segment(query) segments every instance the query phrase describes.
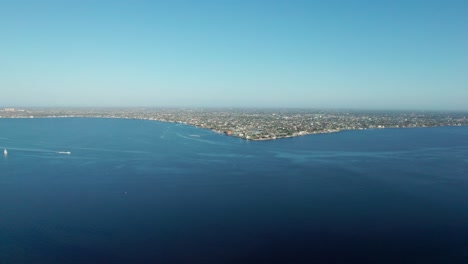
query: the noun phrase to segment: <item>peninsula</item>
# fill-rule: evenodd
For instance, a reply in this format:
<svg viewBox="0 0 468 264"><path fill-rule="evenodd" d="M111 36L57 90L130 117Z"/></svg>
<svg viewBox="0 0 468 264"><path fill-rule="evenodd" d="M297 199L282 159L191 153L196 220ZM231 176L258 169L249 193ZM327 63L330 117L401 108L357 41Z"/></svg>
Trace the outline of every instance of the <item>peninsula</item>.
<svg viewBox="0 0 468 264"><path fill-rule="evenodd" d="M385 111L331 110L297 109L247 109L225 108L29 108L25 109L5 108L0 111L0 118L55 118L78 117L103 118L120 118L150 120L185 124L248 140L268 140L314 134L338 132L344 130L356 130L390 128L403 128L449 126L468 126L468 112L438 112L416 111Z"/></svg>

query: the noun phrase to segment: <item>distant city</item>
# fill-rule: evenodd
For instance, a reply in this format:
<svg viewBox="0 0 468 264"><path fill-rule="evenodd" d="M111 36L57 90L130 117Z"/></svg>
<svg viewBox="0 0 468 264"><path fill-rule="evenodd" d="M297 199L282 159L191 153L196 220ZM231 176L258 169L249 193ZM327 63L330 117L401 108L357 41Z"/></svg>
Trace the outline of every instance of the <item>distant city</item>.
<svg viewBox="0 0 468 264"><path fill-rule="evenodd" d="M179 123L206 129L247 140L269 140L313 134L330 133L348 130L381 129L386 128L404 128L450 126L468 126L468 113L464 112L384 111L329 110L293 109L243 109L227 108L223 109L181 108L29 108L25 109L5 108L0 111L0 118L68 118L72 117L105 118L118 118L152 120L166 122Z"/></svg>

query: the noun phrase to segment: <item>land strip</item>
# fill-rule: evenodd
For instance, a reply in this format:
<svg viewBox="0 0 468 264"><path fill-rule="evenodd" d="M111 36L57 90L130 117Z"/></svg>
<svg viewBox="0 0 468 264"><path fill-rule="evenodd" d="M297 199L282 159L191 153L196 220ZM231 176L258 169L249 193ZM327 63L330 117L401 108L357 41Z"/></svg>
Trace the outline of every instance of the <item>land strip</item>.
<svg viewBox="0 0 468 264"><path fill-rule="evenodd" d="M153 120L167 122L180 123L206 129L247 140L268 140L314 134L338 132L344 130L356 130L390 128L432 127L441 126L468 126L468 112L437 112L415 111L373 111L339 110L287 109L235 109L231 108L219 109L212 108L208 109L196 108L36 108L24 109L6 108L0 111L0 118L51 118L72 117L119 118Z"/></svg>

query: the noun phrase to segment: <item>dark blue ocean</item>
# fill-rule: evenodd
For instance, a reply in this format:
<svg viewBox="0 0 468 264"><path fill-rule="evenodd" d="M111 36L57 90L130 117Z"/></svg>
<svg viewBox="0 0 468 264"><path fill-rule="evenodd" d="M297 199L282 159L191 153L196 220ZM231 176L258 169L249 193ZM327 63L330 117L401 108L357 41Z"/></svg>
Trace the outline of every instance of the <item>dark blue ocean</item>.
<svg viewBox="0 0 468 264"><path fill-rule="evenodd" d="M261 142L247 141L188 126L152 121L116 119L0 119L0 147L8 149L8 155L0 158L0 263L250 263L468 263L468 127L452 127L350 131ZM71 151L71 155L56 153L61 151Z"/></svg>

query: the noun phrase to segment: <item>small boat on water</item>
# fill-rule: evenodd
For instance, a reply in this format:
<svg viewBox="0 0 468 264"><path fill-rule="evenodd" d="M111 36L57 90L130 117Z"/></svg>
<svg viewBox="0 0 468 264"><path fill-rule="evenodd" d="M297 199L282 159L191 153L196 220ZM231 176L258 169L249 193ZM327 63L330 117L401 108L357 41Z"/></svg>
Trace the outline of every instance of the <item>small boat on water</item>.
<svg viewBox="0 0 468 264"><path fill-rule="evenodd" d="M4 156L7 156L8 154L6 147L3 152Z"/></svg>
<svg viewBox="0 0 468 264"><path fill-rule="evenodd" d="M60 154L64 154L69 155L72 153L69 151L61 151L56 153Z"/></svg>

